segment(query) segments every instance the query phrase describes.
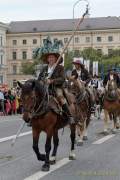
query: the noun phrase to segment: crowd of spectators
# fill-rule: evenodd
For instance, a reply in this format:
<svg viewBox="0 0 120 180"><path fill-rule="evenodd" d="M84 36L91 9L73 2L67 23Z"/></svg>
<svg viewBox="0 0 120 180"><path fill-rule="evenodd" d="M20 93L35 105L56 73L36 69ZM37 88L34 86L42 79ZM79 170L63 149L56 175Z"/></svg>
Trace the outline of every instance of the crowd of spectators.
<svg viewBox="0 0 120 180"><path fill-rule="evenodd" d="M6 115L21 114L22 112L22 105L20 99L20 90L17 86L17 88L13 88L8 90L1 90L0 88L0 115Z"/></svg>

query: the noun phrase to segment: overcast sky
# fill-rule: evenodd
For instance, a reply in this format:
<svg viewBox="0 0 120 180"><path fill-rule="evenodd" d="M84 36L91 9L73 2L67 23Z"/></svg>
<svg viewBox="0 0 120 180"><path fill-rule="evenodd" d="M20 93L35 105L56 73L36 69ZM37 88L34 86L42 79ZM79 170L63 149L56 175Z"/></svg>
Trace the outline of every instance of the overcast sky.
<svg viewBox="0 0 120 180"><path fill-rule="evenodd" d="M37 20L50 19L63 19L72 18L73 16L73 6L76 1L77 3L77 0L29 0L0 0L0 21L6 23L13 21ZM115 16L120 16L120 0L89 0L90 6L90 17L96 17ZM85 7L86 3L81 1L75 7L74 11L74 15L76 18L80 17L85 10Z"/></svg>

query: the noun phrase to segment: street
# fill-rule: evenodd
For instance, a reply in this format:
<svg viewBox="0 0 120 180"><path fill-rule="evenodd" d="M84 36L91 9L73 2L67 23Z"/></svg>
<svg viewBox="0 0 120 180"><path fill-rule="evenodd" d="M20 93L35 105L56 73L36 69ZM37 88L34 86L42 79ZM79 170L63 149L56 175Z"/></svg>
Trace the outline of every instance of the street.
<svg viewBox="0 0 120 180"><path fill-rule="evenodd" d="M88 129L88 141L85 141L83 146L77 146L75 151L76 155L76 160L70 161L68 158L70 150L70 140L69 136L70 132L68 127L64 128L64 134L62 129L59 133L60 140L60 144L58 149L57 160L57 164L52 166L49 172L41 172L41 168L43 163L38 161L33 151L32 146L32 142L31 127L25 126L21 133L21 137L19 137L13 147L11 145L13 135L15 135L20 126L23 122L20 115L15 116L5 116L7 117L1 116L0 119L0 180L36 180L40 179L45 180L102 180L120 180L120 165L119 167L120 161L120 132L118 129L116 134L112 134L112 132L107 136L102 135L103 127L103 123L102 119L98 120L93 116L90 125ZM40 151L44 153L45 135L43 132L40 137L39 145Z"/></svg>

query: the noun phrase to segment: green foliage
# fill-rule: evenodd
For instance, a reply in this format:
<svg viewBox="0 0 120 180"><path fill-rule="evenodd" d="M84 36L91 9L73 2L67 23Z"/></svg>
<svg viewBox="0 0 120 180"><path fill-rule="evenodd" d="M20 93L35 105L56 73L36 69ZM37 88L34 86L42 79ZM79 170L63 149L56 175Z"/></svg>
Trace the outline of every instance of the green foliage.
<svg viewBox="0 0 120 180"><path fill-rule="evenodd" d="M64 65L66 69L71 69L72 67L73 56L73 52L71 51L67 51L69 52L65 53L64 61Z"/></svg>
<svg viewBox="0 0 120 180"><path fill-rule="evenodd" d="M104 64L105 74L107 71L109 66L110 67L115 67L120 68L120 56L115 56L117 57L112 57L107 59L103 59L102 62L103 66Z"/></svg>
<svg viewBox="0 0 120 180"><path fill-rule="evenodd" d="M24 74L29 75L33 75L35 72L35 67L38 63L39 65L39 60L37 59L35 60L34 60L31 62L26 62L22 63L21 72Z"/></svg>
<svg viewBox="0 0 120 180"><path fill-rule="evenodd" d="M92 61L100 61L102 56L102 54L100 54L97 52L98 51L92 48L86 48L88 49L84 49L81 53L81 54L84 59L88 59Z"/></svg>

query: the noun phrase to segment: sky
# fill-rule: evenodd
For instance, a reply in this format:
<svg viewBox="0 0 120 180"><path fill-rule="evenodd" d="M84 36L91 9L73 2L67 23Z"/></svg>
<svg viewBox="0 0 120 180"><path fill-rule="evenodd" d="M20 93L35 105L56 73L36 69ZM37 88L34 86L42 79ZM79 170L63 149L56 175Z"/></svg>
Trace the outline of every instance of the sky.
<svg viewBox="0 0 120 180"><path fill-rule="evenodd" d="M78 2L74 8L74 17L77 18L81 17L81 16L85 11L86 5L85 1L73 0L51 0L53 1L47 0L0 0L0 22L7 23L8 23L12 21L23 21L36 20L55 19L69 19L73 18L73 7L76 2ZM120 0L89 0L90 8L90 12L89 10L90 17L97 17L116 16L120 16Z"/></svg>

